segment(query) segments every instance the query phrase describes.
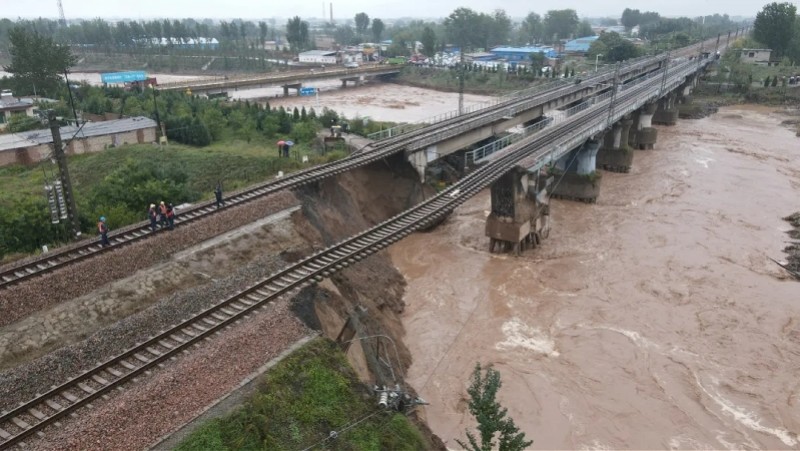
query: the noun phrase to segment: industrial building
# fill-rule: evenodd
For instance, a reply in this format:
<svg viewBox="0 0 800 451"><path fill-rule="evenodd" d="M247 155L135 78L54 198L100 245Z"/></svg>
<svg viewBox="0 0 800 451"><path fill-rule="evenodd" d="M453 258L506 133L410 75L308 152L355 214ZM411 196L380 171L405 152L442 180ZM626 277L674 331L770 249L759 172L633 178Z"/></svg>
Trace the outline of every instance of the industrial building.
<svg viewBox="0 0 800 451"><path fill-rule="evenodd" d="M338 62L338 55L336 51L320 50L312 50L303 52L298 55L298 60L300 63L335 64Z"/></svg>
<svg viewBox="0 0 800 451"><path fill-rule="evenodd" d="M86 123L81 130L75 126L65 126L60 128L62 139L67 145L65 152L70 155L102 151L109 148L127 144L134 144L151 143L156 141L156 122L146 117L134 117L108 121ZM40 129L24 132L5 134L0 135L0 166L6 166L14 164L32 164L47 158L52 152L52 135L50 129Z"/></svg>
<svg viewBox="0 0 800 451"><path fill-rule="evenodd" d="M491 54L495 55L496 58L511 62L519 62L524 63L530 61L530 56L535 53L541 53L548 58L554 58L558 56L556 51L551 47L542 47L534 46L532 47L497 47L490 50Z"/></svg>
<svg viewBox="0 0 800 451"><path fill-rule="evenodd" d="M578 38L567 42L564 45L564 52L568 54L579 54L584 55L589 52L590 45L600 37L595 35L596 36L590 36Z"/></svg>

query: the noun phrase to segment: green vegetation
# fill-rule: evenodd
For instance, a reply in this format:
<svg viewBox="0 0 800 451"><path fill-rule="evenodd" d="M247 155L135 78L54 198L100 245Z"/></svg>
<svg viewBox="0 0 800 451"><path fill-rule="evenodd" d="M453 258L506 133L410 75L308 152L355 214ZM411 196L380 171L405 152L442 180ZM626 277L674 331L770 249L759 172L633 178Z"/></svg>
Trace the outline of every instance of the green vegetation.
<svg viewBox="0 0 800 451"><path fill-rule="evenodd" d="M267 179L279 171L290 172L302 168L335 160L346 156L346 152L340 151L319 154L307 145L294 146L291 158L278 158L276 144L263 138L249 142L231 139L201 148L171 144L162 149L153 145L139 145L125 146L104 152L71 156L69 162L76 200L84 232L93 233L95 220L101 215L107 216L111 230L145 219L146 205L162 200L176 204L212 198L212 189L221 180L226 193ZM65 241L68 236L62 224L51 225L43 193L46 170L51 181L55 167L50 162L45 162L36 167L13 166L0 168L0 190L5 194L0 200L0 259L14 254L33 252L46 244L50 245ZM309 155L309 163L301 163L301 155Z"/></svg>
<svg viewBox="0 0 800 451"><path fill-rule="evenodd" d="M60 75L75 63L76 59L71 53L68 47L57 43L50 37L44 36L35 31L30 31L21 27L16 27L9 31L11 65L4 66L5 71L11 73L19 84L31 86L35 92L38 86L38 93L53 95L61 81Z"/></svg>
<svg viewBox="0 0 800 451"><path fill-rule="evenodd" d="M317 339L291 355L267 373L256 394L240 409L226 417L208 422L193 433L177 447L179 451L253 450L299 450L317 444L316 449L357 450L402 450L415 451L431 448L430 444L405 415L395 412L377 411L375 399L359 381L338 347L329 340ZM337 431L338 435L334 440L329 438L330 431Z"/></svg>
<svg viewBox="0 0 800 451"><path fill-rule="evenodd" d="M789 56L799 63L800 49L794 47L800 45L800 41L794 39L796 35L800 35L800 19L798 19L796 6L788 2L782 3L773 2L763 7L756 17L753 28L753 37L775 53L775 57Z"/></svg>
<svg viewBox="0 0 800 451"><path fill-rule="evenodd" d="M527 441L524 433L519 431L512 418L507 418L507 409L502 407L496 400L497 393L502 384L499 372L491 367L485 368L485 375L479 362L475 367L471 377L471 384L467 391L470 396L469 410L478 423L479 439L470 431L466 431L467 443L457 439L458 444L469 451L489 451L497 449L501 451L522 451L531 445L534 441Z"/></svg>

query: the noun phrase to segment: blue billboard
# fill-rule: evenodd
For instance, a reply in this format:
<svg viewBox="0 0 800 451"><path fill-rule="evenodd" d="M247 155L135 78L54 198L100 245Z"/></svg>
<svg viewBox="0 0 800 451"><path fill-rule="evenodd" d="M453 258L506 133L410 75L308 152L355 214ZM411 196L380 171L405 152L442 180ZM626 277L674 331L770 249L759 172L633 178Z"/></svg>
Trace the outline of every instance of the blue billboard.
<svg viewBox="0 0 800 451"><path fill-rule="evenodd" d="M300 88L299 92L300 96L312 96L316 94L317 90L316 88L312 87L302 87L304 88Z"/></svg>
<svg viewBox="0 0 800 451"><path fill-rule="evenodd" d="M137 81L143 81L147 79L147 74L143 71L130 71L128 72L101 73L101 79L102 83L106 84L121 83Z"/></svg>

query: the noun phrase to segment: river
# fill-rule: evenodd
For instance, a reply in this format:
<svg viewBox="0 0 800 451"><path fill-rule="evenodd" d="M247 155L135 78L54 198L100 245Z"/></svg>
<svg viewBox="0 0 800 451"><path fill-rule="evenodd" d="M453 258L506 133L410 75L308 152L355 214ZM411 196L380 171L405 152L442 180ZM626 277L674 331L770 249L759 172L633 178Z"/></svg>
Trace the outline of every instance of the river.
<svg viewBox="0 0 800 451"><path fill-rule="evenodd" d="M543 246L519 256L490 254L482 229L491 204L486 191L470 200L433 232L414 234L388 249L394 262L408 281L404 322L413 362L406 379L430 405L423 408L431 428L454 450L474 423L468 411L466 390L474 363L492 364L503 377L498 399L537 449L690 449L798 448L800 427L800 284L787 280L769 257L781 259L788 225L780 218L800 209L800 140L778 123L784 118L763 107L728 107L711 117L660 128L656 151L638 151L630 174L603 173L601 198L593 205L554 200L551 210L554 228Z"/></svg>

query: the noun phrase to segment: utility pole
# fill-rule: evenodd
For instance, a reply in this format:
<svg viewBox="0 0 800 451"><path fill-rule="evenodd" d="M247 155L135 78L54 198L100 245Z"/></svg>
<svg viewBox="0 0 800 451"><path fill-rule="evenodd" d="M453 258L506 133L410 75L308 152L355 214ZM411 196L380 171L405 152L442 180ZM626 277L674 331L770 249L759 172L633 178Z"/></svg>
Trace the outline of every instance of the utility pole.
<svg viewBox="0 0 800 451"><path fill-rule="evenodd" d="M613 117L615 113L615 103L619 86L619 74L622 62L620 60L617 64L614 76L612 88L612 92L610 100L609 109L609 113L607 123L607 127L611 127L614 122Z"/></svg>
<svg viewBox="0 0 800 451"><path fill-rule="evenodd" d="M81 236L80 223L71 184L71 181L68 170L67 161L61 138L58 122L54 111L50 110L48 113L48 120L53 139L54 156L59 169L59 176L63 190L65 203L67 211L66 213L72 226L73 238L77 238Z"/></svg>
<svg viewBox="0 0 800 451"><path fill-rule="evenodd" d="M460 57L459 72L460 70L459 79L459 87L458 110L458 114L461 115L463 114L463 100L465 81L465 68L464 47L462 46L460 53Z"/></svg>

